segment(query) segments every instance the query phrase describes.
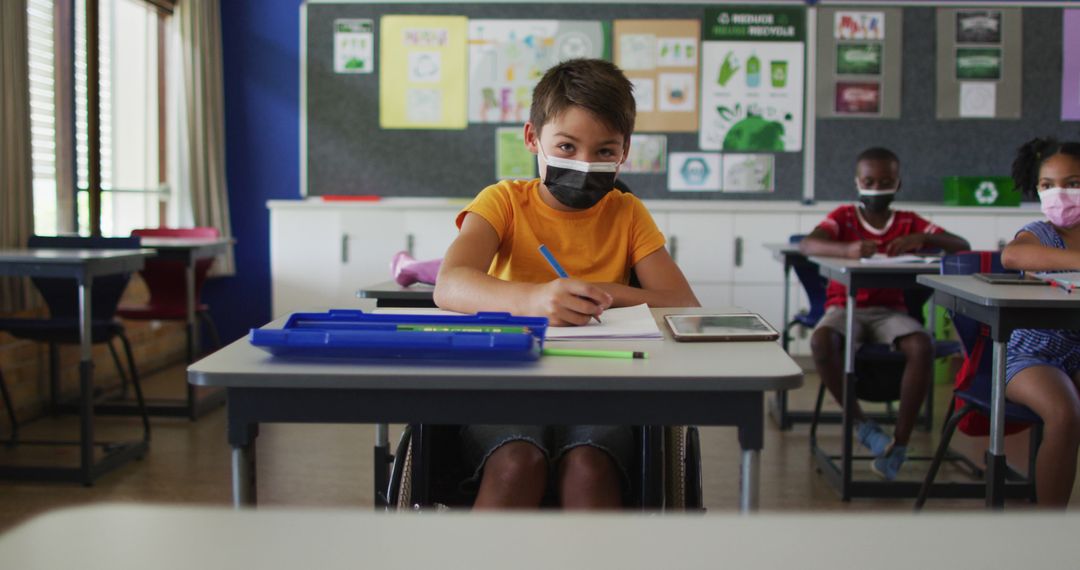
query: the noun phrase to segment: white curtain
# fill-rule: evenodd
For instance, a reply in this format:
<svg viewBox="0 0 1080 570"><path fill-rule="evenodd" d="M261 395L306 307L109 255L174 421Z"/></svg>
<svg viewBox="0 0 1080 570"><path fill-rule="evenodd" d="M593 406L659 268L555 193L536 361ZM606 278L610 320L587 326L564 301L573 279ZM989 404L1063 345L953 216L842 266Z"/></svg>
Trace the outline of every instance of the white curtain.
<svg viewBox="0 0 1080 570"><path fill-rule="evenodd" d="M33 230L32 180L27 12L27 0L0 0L0 248L23 248ZM0 278L0 312L13 312L23 310L31 306L29 285L25 279Z"/></svg>
<svg viewBox="0 0 1080 570"><path fill-rule="evenodd" d="M178 200L176 211L181 225L213 226L225 237L232 237L225 169L224 107L220 10L219 0L184 0L178 3L174 17L177 21L179 64L179 100L176 105L177 144L174 163L176 167L172 177ZM235 273L234 259L231 252L218 258L212 272L218 275L231 275Z"/></svg>

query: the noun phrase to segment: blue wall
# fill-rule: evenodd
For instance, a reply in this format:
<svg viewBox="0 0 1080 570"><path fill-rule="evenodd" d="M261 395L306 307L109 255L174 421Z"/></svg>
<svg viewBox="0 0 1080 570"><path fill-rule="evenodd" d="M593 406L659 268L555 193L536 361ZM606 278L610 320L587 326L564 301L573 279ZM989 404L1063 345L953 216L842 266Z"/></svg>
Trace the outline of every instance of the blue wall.
<svg viewBox="0 0 1080 570"><path fill-rule="evenodd" d="M203 297L210 306L224 341L230 341L245 335L249 329L266 323L271 318L271 297L269 255L269 214L265 202L270 199L294 199L299 197L299 7L302 0L220 0L224 59L226 160L232 230L237 240L236 257L237 273L235 277L209 280Z"/></svg>

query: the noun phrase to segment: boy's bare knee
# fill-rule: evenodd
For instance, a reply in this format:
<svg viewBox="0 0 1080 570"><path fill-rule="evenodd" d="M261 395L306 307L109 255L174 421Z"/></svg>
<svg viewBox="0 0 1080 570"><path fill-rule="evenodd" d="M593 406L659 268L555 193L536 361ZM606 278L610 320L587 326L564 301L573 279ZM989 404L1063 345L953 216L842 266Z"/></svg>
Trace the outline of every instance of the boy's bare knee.
<svg viewBox="0 0 1080 570"><path fill-rule="evenodd" d="M614 462L607 453L597 448L582 445L569 450L563 458L563 476L577 488L595 488L610 484L613 479L617 481L617 471Z"/></svg>
<svg viewBox="0 0 1080 570"><path fill-rule="evenodd" d="M488 459L485 467L484 476L494 478L505 485L516 485L538 480L542 482L545 478L547 466L543 452L534 445L526 441L513 441L500 446Z"/></svg>
<svg viewBox="0 0 1080 570"><path fill-rule="evenodd" d="M920 333L915 333L904 336L898 339L896 344L900 351L910 360L914 359L925 360L932 358L933 347L931 339L928 334Z"/></svg>

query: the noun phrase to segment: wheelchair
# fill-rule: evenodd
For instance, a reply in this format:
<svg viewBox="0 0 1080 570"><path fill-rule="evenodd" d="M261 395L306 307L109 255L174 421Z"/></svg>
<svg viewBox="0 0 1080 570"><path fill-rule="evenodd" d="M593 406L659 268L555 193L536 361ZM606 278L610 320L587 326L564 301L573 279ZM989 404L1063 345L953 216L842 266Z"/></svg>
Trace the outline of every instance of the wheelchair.
<svg viewBox="0 0 1080 570"><path fill-rule="evenodd" d="M459 436L460 426L436 426L410 423L403 431L393 455L381 453L376 446L376 506L391 510L416 510L435 507L466 508L471 506L476 495L461 490L460 482L472 475L463 463ZM703 511L701 480L700 438L696 427L688 426L663 427L653 426L634 426L636 451L633 462L629 467L632 482L628 493L624 493L624 507L646 510ZM380 469L385 469L386 476L381 476Z"/></svg>

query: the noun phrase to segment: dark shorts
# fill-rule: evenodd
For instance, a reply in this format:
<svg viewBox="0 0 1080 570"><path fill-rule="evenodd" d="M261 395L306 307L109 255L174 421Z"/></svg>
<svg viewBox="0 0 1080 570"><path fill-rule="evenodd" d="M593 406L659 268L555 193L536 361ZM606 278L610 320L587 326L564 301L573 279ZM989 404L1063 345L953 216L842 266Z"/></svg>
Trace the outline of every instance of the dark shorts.
<svg viewBox="0 0 1080 570"><path fill-rule="evenodd" d="M526 441L539 448L546 458L552 475L562 456L573 447L588 445L606 452L614 461L622 476L624 493L630 489L629 470L634 447L634 438L630 426L541 426L519 425L468 425L461 428L461 442L466 466L472 471L472 476L464 482L463 486L468 489L476 489L486 461L494 451L504 444L515 441ZM548 481L554 481L555 477L549 476Z"/></svg>

